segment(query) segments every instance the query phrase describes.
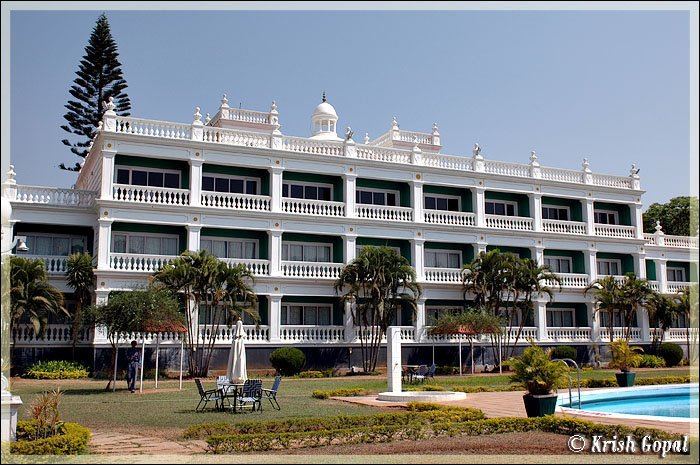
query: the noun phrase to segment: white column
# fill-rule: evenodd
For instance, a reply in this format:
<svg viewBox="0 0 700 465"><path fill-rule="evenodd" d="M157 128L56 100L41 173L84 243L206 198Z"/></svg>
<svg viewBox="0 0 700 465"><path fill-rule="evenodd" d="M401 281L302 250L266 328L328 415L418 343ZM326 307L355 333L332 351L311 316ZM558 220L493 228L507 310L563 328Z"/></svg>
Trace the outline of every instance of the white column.
<svg viewBox="0 0 700 465"><path fill-rule="evenodd" d="M424 258L424 239L411 239L412 247L412 252L414 260L414 267L416 271L416 276L418 281L425 281Z"/></svg>
<svg viewBox="0 0 700 465"><path fill-rule="evenodd" d="M269 342L280 342L280 327L281 307L282 295L269 295L269 312L268 316L269 326Z"/></svg>
<svg viewBox="0 0 700 465"><path fill-rule="evenodd" d="M596 310L595 304L592 302L586 302L588 324L591 329L591 341L595 342L600 339L600 330L599 319Z"/></svg>
<svg viewBox="0 0 700 465"><path fill-rule="evenodd" d="M349 263L356 258L356 241L357 235L343 235L343 246L344 252L343 250L344 263Z"/></svg>
<svg viewBox="0 0 700 465"><path fill-rule="evenodd" d="M107 331L107 327L103 325L96 325L94 330L93 337L93 344L99 344L108 342ZM96 306L107 305L110 291L109 289L100 288L95 291L95 296L96 300L95 304ZM101 281L100 277L97 278L98 286Z"/></svg>
<svg viewBox="0 0 700 465"><path fill-rule="evenodd" d="M101 179L100 200L109 200L113 198L114 161L114 158L117 152L113 147L113 142L106 143L102 153L102 166ZM109 148L105 148L109 145Z"/></svg>
<svg viewBox="0 0 700 465"><path fill-rule="evenodd" d="M587 234L592 236L595 235L594 220L594 203L593 199L587 198L584 205L582 205L582 214L583 220L586 224Z"/></svg>
<svg viewBox="0 0 700 465"><path fill-rule="evenodd" d="M271 206L271 212L282 212L282 196L283 174L283 169L276 167L271 168L270 184Z"/></svg>
<svg viewBox="0 0 700 465"><path fill-rule="evenodd" d="M195 252L200 249L200 245L201 225L187 225L187 250Z"/></svg>
<svg viewBox="0 0 700 465"><path fill-rule="evenodd" d="M654 259L655 266L657 279L659 283L659 293L666 293L668 288L667 271L667 261L664 257L664 259Z"/></svg>
<svg viewBox="0 0 700 465"><path fill-rule="evenodd" d="M424 214L423 213L424 209L423 198L423 185L422 181L411 181L412 197L412 202L414 214L414 222L419 223L425 222ZM419 175L415 175L418 177Z"/></svg>
<svg viewBox="0 0 700 465"><path fill-rule="evenodd" d="M344 182L344 189L345 211L345 217L355 217L356 189L356 174L346 174L343 176Z"/></svg>
<svg viewBox="0 0 700 465"><path fill-rule="evenodd" d="M641 342L651 342L650 334L649 321L648 314L646 310L642 305L637 310L637 323L641 333Z"/></svg>
<svg viewBox="0 0 700 465"><path fill-rule="evenodd" d="M641 279L646 279L646 274L645 253L633 253L634 267L634 271L636 276Z"/></svg>
<svg viewBox="0 0 700 465"><path fill-rule="evenodd" d="M387 327L387 367L388 389L391 392L396 393L401 392L402 388L401 377L401 328L396 326Z"/></svg>
<svg viewBox="0 0 700 465"><path fill-rule="evenodd" d="M486 227L485 214L485 189L480 187L476 187L473 192L473 205L477 227Z"/></svg>
<svg viewBox="0 0 700 465"><path fill-rule="evenodd" d="M644 239L643 222L643 216L642 218L643 211L643 207L641 203L637 203L632 206L630 206L632 215L632 225L635 226L636 238L639 239Z"/></svg>
<svg viewBox="0 0 700 465"><path fill-rule="evenodd" d="M590 282L594 281L598 279L597 272L597 268L596 259L597 255L596 250L592 249L584 250L585 260L585 271L589 276L589 280Z"/></svg>
<svg viewBox="0 0 700 465"><path fill-rule="evenodd" d="M546 313L546 301L542 300L533 300L534 310L534 315L535 325L537 329L538 341L544 341L549 339L547 334Z"/></svg>
<svg viewBox="0 0 700 465"><path fill-rule="evenodd" d="M353 342L356 336L355 332L355 328L353 316L353 302L347 301L344 305L344 338L345 342Z"/></svg>
<svg viewBox="0 0 700 465"><path fill-rule="evenodd" d="M487 248L487 244L488 243L479 241L474 245L476 245L475 256L475 258L479 256L479 254L484 253L486 252Z"/></svg>
<svg viewBox="0 0 700 465"><path fill-rule="evenodd" d="M533 225L534 231L542 231L542 193L533 193L528 195L530 210L531 217L533 218Z"/></svg>
<svg viewBox="0 0 700 465"><path fill-rule="evenodd" d="M98 239L97 262L97 270L104 270L109 269L109 257L111 249L111 228L113 220L110 218L98 218Z"/></svg>
<svg viewBox="0 0 700 465"><path fill-rule="evenodd" d="M426 300L425 298L421 298L417 300L417 307L415 315L414 324L414 341L419 342L424 339L425 334L426 318L426 311L425 306Z"/></svg>
<svg viewBox="0 0 700 465"><path fill-rule="evenodd" d="M281 276L282 243L282 232L277 230L268 232L270 251L270 276Z"/></svg>
<svg viewBox="0 0 700 465"><path fill-rule="evenodd" d="M537 246L533 247L529 250L531 250L532 258L536 263L536 264L540 266L544 265L544 247L539 245Z"/></svg>
<svg viewBox="0 0 700 465"><path fill-rule="evenodd" d="M201 206L202 178L202 171L203 159L190 159L190 206ZM201 150L195 153L197 154L201 154Z"/></svg>

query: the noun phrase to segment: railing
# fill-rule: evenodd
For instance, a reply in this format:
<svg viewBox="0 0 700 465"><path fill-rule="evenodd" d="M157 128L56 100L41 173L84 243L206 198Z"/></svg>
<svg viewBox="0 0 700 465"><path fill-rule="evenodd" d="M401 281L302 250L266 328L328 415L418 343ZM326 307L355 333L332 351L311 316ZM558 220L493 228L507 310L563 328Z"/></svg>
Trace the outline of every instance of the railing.
<svg viewBox="0 0 700 465"><path fill-rule="evenodd" d="M258 133L207 126L206 126L203 129L203 141L207 142L231 145L268 148L270 147L270 136Z"/></svg>
<svg viewBox="0 0 700 465"><path fill-rule="evenodd" d="M425 273L425 279L427 282L440 283L462 283L462 273L461 269L457 268L431 268L427 267L424 269Z"/></svg>
<svg viewBox="0 0 700 465"><path fill-rule="evenodd" d="M555 168L541 167L541 179L571 183L583 183L583 174L581 171L577 171Z"/></svg>
<svg viewBox="0 0 700 465"><path fill-rule="evenodd" d="M569 273L555 273L561 280L561 288L586 288L589 284L589 277L587 274ZM545 280L545 285L552 289L558 288L560 286L554 281Z"/></svg>
<svg viewBox="0 0 700 465"><path fill-rule="evenodd" d="M617 225L613 225L595 224L594 229L596 236L606 237L627 238L636 238L636 228L633 226Z"/></svg>
<svg viewBox="0 0 700 465"><path fill-rule="evenodd" d="M644 232L643 236L645 240L645 245L658 245L656 239L657 236L655 234L645 233Z"/></svg>
<svg viewBox="0 0 700 465"><path fill-rule="evenodd" d="M490 228L504 229L526 231L533 231L533 219L526 217L517 217L497 215L485 215L486 222L486 226Z"/></svg>
<svg viewBox="0 0 700 465"><path fill-rule="evenodd" d="M698 340L698 328L669 328L664 339L671 341L686 341L690 338L691 343Z"/></svg>
<svg viewBox="0 0 700 465"><path fill-rule="evenodd" d="M300 343L332 343L344 341L344 326L328 326L280 325L280 339L285 342Z"/></svg>
<svg viewBox="0 0 700 465"><path fill-rule="evenodd" d="M613 336L614 340L625 339L627 332L627 328L617 327L613 327ZM601 327L599 333L599 337L601 342L610 341L610 327ZM634 328L630 328L630 340L639 341L641 340L641 328L637 327L632 327Z"/></svg>
<svg viewBox="0 0 700 465"><path fill-rule="evenodd" d="M166 188L156 187L118 184L113 184L113 200L151 204L178 205L178 206L189 205L190 199L190 191L187 189Z"/></svg>
<svg viewBox="0 0 700 465"><path fill-rule="evenodd" d="M70 324L49 324L41 337L37 338L33 325L28 323L15 325L12 330L12 336L9 342L18 345L35 344L51 346L72 344L73 339L71 334L72 330ZM81 327L78 334L77 343L81 345L92 343L93 329L89 327Z"/></svg>
<svg viewBox="0 0 700 465"><path fill-rule="evenodd" d="M416 341L415 332L415 327L413 326L400 326L400 338L402 342L414 342Z"/></svg>
<svg viewBox="0 0 700 465"><path fill-rule="evenodd" d="M145 136L158 137L170 139L183 139L187 140L191 139L191 125L153 120L140 119L131 117L116 116L116 128L115 132L119 133Z"/></svg>
<svg viewBox="0 0 700 465"><path fill-rule="evenodd" d="M52 188L47 187L18 185L16 197L11 201L15 202L50 205L57 206L80 207L90 207L94 205L97 192L73 189Z"/></svg>
<svg viewBox="0 0 700 465"><path fill-rule="evenodd" d="M522 331L517 327L510 327L505 330L504 341L514 341L519 331L520 331L518 342L520 343L524 342L527 343L529 339L537 340L538 336L537 327L523 327Z"/></svg>
<svg viewBox="0 0 700 465"><path fill-rule="evenodd" d="M404 142L433 145L433 138L432 134L412 131L399 130L398 140Z"/></svg>
<svg viewBox="0 0 700 465"><path fill-rule="evenodd" d="M300 199L290 198L283 198L282 205L283 212L307 215L328 216L341 217L345 216L345 206L344 202L338 202Z"/></svg>
<svg viewBox="0 0 700 465"><path fill-rule="evenodd" d="M201 193L201 202L202 206L253 211L270 211L271 204L271 200L269 196L252 195L236 193L223 193L206 191Z"/></svg>
<svg viewBox="0 0 700 465"><path fill-rule="evenodd" d="M543 219L542 224L543 231L554 233L576 234L580 234L584 235L587 234L587 225L583 222L567 221Z"/></svg>
<svg viewBox="0 0 700 465"><path fill-rule="evenodd" d="M224 119L244 122L260 124L270 124L270 113L243 109L230 108L228 111L228 118Z"/></svg>
<svg viewBox="0 0 700 465"><path fill-rule="evenodd" d="M694 248L698 248L699 244L698 237L679 236L669 235L664 235L664 245L670 247Z"/></svg>
<svg viewBox="0 0 700 465"><path fill-rule="evenodd" d="M446 211L440 210L425 210L424 213L425 222L433 224L453 225L462 226L475 226L475 214L467 212Z"/></svg>
<svg viewBox="0 0 700 465"><path fill-rule="evenodd" d="M121 271L151 272L157 271L165 265L179 257L176 256L153 255L122 253L111 253L109 257L109 269Z"/></svg>
<svg viewBox="0 0 700 465"><path fill-rule="evenodd" d="M298 137L284 136L282 139L282 150L294 152L322 155L339 156L344 156L344 146L342 142L326 141L322 141Z"/></svg>
<svg viewBox="0 0 700 465"><path fill-rule="evenodd" d="M486 173L509 176L526 177L530 177L530 169L529 165L487 160L484 165Z"/></svg>
<svg viewBox="0 0 700 465"><path fill-rule="evenodd" d="M658 281L647 281L647 285L648 284L650 289L651 289L654 291L659 292L660 290L660 282Z"/></svg>
<svg viewBox="0 0 700 465"><path fill-rule="evenodd" d="M591 340L591 327L548 327L546 330L546 335L548 339L558 342L569 341L582 341L587 342Z"/></svg>
<svg viewBox="0 0 700 465"><path fill-rule="evenodd" d="M357 158L362 159L405 164L412 164L412 152L406 150L392 149L374 146L358 145L356 148Z"/></svg>
<svg viewBox="0 0 700 465"><path fill-rule="evenodd" d="M689 282L667 281L667 288L666 292L671 294L675 294L681 292L685 289L691 287L693 283Z"/></svg>
<svg viewBox="0 0 700 465"><path fill-rule="evenodd" d="M284 261L281 261L281 268L283 276L292 277L315 278L320 278L337 279L341 270L344 265L343 263L321 262Z"/></svg>
<svg viewBox="0 0 700 465"><path fill-rule="evenodd" d="M413 209L409 207L386 206L363 204L357 204L355 208L357 218L376 219L394 221L413 221Z"/></svg>
<svg viewBox="0 0 700 465"><path fill-rule="evenodd" d="M21 254L20 257L30 260L40 260L44 262L45 266L46 272L50 274L61 274L66 272L67 268L67 264L68 256L51 256L33 255L29 255Z"/></svg>
<svg viewBox="0 0 700 465"><path fill-rule="evenodd" d="M270 261L261 259L252 259L230 258L220 258L220 260L232 266L239 265L245 265L250 272L255 276L269 276L270 272Z"/></svg>
<svg viewBox="0 0 700 465"><path fill-rule="evenodd" d="M424 153L422 158L425 166L442 168L463 171L473 171L473 162L471 158L440 154Z"/></svg>
<svg viewBox="0 0 700 465"><path fill-rule="evenodd" d="M598 174L592 174L592 182L594 185L619 188L632 189L633 187L633 183L632 178L628 177Z"/></svg>
<svg viewBox="0 0 700 465"><path fill-rule="evenodd" d="M229 345L233 342L235 334L235 325L230 327L226 325L222 324L217 327L213 325L199 325L198 330L198 335L200 343L209 341L212 336L214 337L214 344ZM245 341L250 343L267 342L269 339L269 326L261 324L258 328L254 325L244 325Z"/></svg>

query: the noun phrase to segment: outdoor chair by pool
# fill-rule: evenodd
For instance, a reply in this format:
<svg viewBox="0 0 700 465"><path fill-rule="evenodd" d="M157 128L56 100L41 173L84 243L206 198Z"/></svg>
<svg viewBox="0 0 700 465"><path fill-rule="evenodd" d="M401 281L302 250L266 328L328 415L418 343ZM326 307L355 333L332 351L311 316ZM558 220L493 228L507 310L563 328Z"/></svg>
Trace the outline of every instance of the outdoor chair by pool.
<svg viewBox="0 0 700 465"><path fill-rule="evenodd" d="M259 411L262 412L262 379L249 379L244 382L241 395L237 400L239 411L243 411L244 408L251 407L252 411L255 411L257 405Z"/></svg>
<svg viewBox="0 0 700 465"><path fill-rule="evenodd" d="M269 390L264 388L263 387L262 392L265 398L269 400L273 408L280 411L280 407L276 399L276 395L280 385L282 376L276 376L272 386Z"/></svg>
<svg viewBox="0 0 700 465"><path fill-rule="evenodd" d="M434 377L437 367L434 363L433 363L429 369L425 377L427 379L435 380L435 377Z"/></svg>
<svg viewBox="0 0 700 465"><path fill-rule="evenodd" d="M416 374L413 375L413 379L422 383L424 382L426 377L428 373L428 370L427 365L420 365Z"/></svg>
<svg viewBox="0 0 700 465"><path fill-rule="evenodd" d="M198 411L203 411L206 407L209 402L214 401L216 406L216 409L219 410L223 404L223 394L221 390L215 389L205 390L202 385L201 379L195 377L195 382L197 386L199 393L201 397L199 402L195 410Z"/></svg>

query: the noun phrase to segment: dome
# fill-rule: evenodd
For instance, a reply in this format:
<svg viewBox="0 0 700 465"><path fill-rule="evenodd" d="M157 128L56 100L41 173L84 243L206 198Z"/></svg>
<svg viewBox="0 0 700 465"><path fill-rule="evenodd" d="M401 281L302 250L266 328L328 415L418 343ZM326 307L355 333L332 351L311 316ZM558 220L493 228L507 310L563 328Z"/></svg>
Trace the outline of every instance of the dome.
<svg viewBox="0 0 700 465"><path fill-rule="evenodd" d="M338 118L335 108L331 104L326 101L325 91L323 95L322 101L315 109L311 117L312 133L311 139L316 139L338 141L342 140L337 136L336 129Z"/></svg>
<svg viewBox="0 0 700 465"><path fill-rule="evenodd" d="M338 117L334 107L325 100L317 106L312 114L312 118L319 117L329 117L337 120Z"/></svg>

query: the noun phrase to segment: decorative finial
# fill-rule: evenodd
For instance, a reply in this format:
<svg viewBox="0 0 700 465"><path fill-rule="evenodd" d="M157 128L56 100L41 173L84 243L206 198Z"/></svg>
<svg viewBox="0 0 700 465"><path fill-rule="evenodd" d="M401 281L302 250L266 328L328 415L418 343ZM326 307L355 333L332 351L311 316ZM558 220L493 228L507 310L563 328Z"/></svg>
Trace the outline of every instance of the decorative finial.
<svg viewBox="0 0 700 465"><path fill-rule="evenodd" d="M221 107L228 107L228 103L227 94L223 94L221 101Z"/></svg>
<svg viewBox="0 0 700 465"><path fill-rule="evenodd" d="M438 127L437 123L433 123L432 129L432 133L434 134L438 133Z"/></svg>
<svg viewBox="0 0 700 465"><path fill-rule="evenodd" d="M113 110L117 107L116 106L113 101L114 99L111 95L108 100L108 102L104 102L103 104L106 111L115 111Z"/></svg>
<svg viewBox="0 0 700 465"><path fill-rule="evenodd" d="M98 131L102 130L103 125L103 121L99 121L96 130L97 128L97 132Z"/></svg>
<svg viewBox="0 0 700 465"><path fill-rule="evenodd" d="M534 162L538 160L538 158L535 151L531 151L531 154L529 158L531 162Z"/></svg>
<svg viewBox="0 0 700 465"><path fill-rule="evenodd" d="M364 138L364 143L365 145L369 144L370 140L369 135L366 131Z"/></svg>
<svg viewBox="0 0 700 465"><path fill-rule="evenodd" d="M345 134L346 140L351 140L354 133L351 128L352 127L348 127L346 128L346 132Z"/></svg>
<svg viewBox="0 0 700 465"><path fill-rule="evenodd" d="M194 117L194 121L192 122L201 122L201 118L202 116L200 112L200 107L196 107L195 112L193 116Z"/></svg>
<svg viewBox="0 0 700 465"><path fill-rule="evenodd" d="M15 176L16 176L16 172L14 170L14 165L10 164L8 170L6 174L7 178L7 182L14 183L12 184L16 183Z"/></svg>
<svg viewBox="0 0 700 465"><path fill-rule="evenodd" d="M271 112L276 112L277 110L277 106L275 100L272 100L271 107Z"/></svg>
<svg viewBox="0 0 700 465"><path fill-rule="evenodd" d="M211 120L211 117L209 113L206 113L205 124L209 124Z"/></svg>
<svg viewBox="0 0 700 465"><path fill-rule="evenodd" d="M322 96L322 102L326 102L326 95L325 91L323 91Z"/></svg>
<svg viewBox="0 0 700 465"><path fill-rule="evenodd" d="M589 163L588 158L584 158L582 163L582 167L584 171L589 171Z"/></svg>
<svg viewBox="0 0 700 465"><path fill-rule="evenodd" d="M658 234L663 234L662 228L658 219L656 222L655 229Z"/></svg>
<svg viewBox="0 0 700 465"><path fill-rule="evenodd" d="M474 144L473 152L473 156L475 157L479 157L481 152L481 148L479 144L477 143Z"/></svg>
<svg viewBox="0 0 700 465"><path fill-rule="evenodd" d="M640 168L637 168L635 163L631 165L630 174L632 176L637 176L640 170Z"/></svg>
<svg viewBox="0 0 700 465"><path fill-rule="evenodd" d="M399 129L398 121L396 116L393 116L392 121L392 129L397 130Z"/></svg>

